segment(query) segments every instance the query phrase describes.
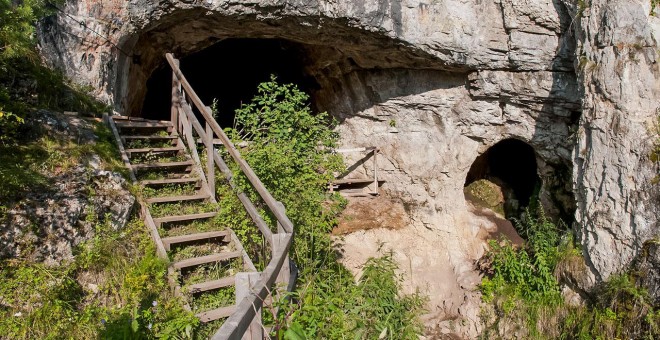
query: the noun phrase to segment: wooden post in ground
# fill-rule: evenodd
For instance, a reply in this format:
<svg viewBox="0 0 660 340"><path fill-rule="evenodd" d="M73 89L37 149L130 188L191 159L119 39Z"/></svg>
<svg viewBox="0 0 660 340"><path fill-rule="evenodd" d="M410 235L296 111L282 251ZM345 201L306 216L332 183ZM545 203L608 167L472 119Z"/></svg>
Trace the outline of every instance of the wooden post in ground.
<svg viewBox="0 0 660 340"><path fill-rule="evenodd" d="M180 91L181 85L175 71L173 72L172 81L172 90L171 92L172 96L171 101L172 99L171 108L171 122L174 130L176 130L178 126L178 108L180 104ZM175 59L175 62L178 67L179 64L179 60Z"/></svg>
<svg viewBox="0 0 660 340"><path fill-rule="evenodd" d="M289 285L290 278L291 272L288 253L286 256L284 262L275 282L278 292L285 292ZM287 235L284 233L280 233L272 235L272 248L273 258L277 254L281 252L286 246Z"/></svg>
<svg viewBox="0 0 660 340"><path fill-rule="evenodd" d="M373 162L374 170L374 194L377 195L378 195L378 187L377 166L378 168L377 161L377 157L379 150L380 149L376 148L373 150L373 154L374 164Z"/></svg>
<svg viewBox="0 0 660 340"><path fill-rule="evenodd" d="M261 274L258 272L254 272L246 273L244 272L236 274L236 304L239 305L241 301L251 293L251 288L259 281ZM241 339L246 340L263 340L263 332L261 314L261 310L256 310L254 319Z"/></svg>
<svg viewBox="0 0 660 340"><path fill-rule="evenodd" d="M215 200L216 189L215 188L215 175L214 152L214 145L213 141L214 133L210 125L206 121L205 128L206 134L205 138L206 142L205 143L207 151L207 181L209 188L210 194L213 200ZM207 107L209 110L211 109Z"/></svg>

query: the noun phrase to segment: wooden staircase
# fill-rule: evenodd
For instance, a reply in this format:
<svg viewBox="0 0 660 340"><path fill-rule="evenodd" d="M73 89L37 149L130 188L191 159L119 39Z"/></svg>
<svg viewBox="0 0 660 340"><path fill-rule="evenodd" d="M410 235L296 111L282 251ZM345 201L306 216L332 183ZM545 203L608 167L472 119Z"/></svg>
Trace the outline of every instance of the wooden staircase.
<svg viewBox="0 0 660 340"><path fill-rule="evenodd" d="M132 181L142 192L138 199L145 224L149 229L159 256L169 261L169 277L174 293L183 298L186 308L193 311L202 322L224 319L211 339L263 339L266 328L261 321L262 307L273 302L272 292L291 291L295 283L296 270L288 255L293 238L293 225L286 214L285 207L272 196L215 120L210 108L201 101L180 70L178 61L169 53L165 57L173 70L170 121L161 121L115 116L107 118ZM258 271L233 231L218 223L221 202L216 202L216 170L228 181L255 226L254 234L261 234L263 242L259 245L264 257L263 270ZM232 181L234 175L223 158L234 163L258 195L259 209L246 194L239 191ZM265 210L276 219L276 224L268 225L260 214Z"/></svg>
<svg viewBox="0 0 660 340"><path fill-rule="evenodd" d="M215 198L214 189L210 187L200 165L196 162L171 122L112 116L109 122L118 140L118 144L131 177L140 188L142 194L139 199L144 217L161 256L168 259L171 283L176 293L184 298L186 308L193 311L202 322L208 322L228 317L237 309L234 296L237 272L257 272L255 267L233 231L217 223L216 218L220 207ZM233 296L229 301L214 300L214 295Z"/></svg>

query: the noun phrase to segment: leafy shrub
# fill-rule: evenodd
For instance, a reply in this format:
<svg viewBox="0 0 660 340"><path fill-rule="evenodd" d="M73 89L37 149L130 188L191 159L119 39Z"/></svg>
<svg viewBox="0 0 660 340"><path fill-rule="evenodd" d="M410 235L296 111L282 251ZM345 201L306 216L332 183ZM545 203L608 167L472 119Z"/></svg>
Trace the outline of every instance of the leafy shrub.
<svg viewBox="0 0 660 340"><path fill-rule="evenodd" d="M533 217L528 210L518 228L529 239L524 247L516 248L508 242L490 242L491 248L484 258L491 276L483 278L480 288L483 300L489 306L483 310L482 320L486 326L482 338L499 337L516 337L542 339L601 339L624 338L657 338L660 334L660 307L653 304L647 292L635 282L636 273L624 273L612 276L593 292L593 299L587 299L584 305L568 305L561 296L559 282L555 275L565 270L582 271L587 269L570 235L560 236L562 230L546 218L540 208Z"/></svg>
<svg viewBox="0 0 660 340"><path fill-rule="evenodd" d="M236 111L236 125L227 132L238 145L246 145L240 152L274 197L283 203L294 226L295 238L291 253L300 270L297 289L286 299L279 301L280 312L264 319L273 319L276 336L294 339L340 339L349 336L359 339L374 338L415 339L422 330L417 318L424 302L419 295L398 296L399 283L394 272L396 266L390 257L370 260L365 266L363 275L357 285L352 275L338 262L329 234L336 223L336 217L347 202L338 195L327 194L327 185L333 178L332 172L343 170L344 166L341 157L331 152L339 137L331 130L334 123L326 113L313 113L307 104L308 96L291 84L280 84L274 79L259 86L258 93L252 101ZM244 213L233 213L242 210L236 199L223 200L223 216L249 248L258 248L259 239L253 232L255 228ZM247 180L234 166L235 180L241 189L249 194L254 202L260 202ZM272 226L276 219L266 214ZM265 259L268 252L256 250ZM263 205L258 206L266 212Z"/></svg>

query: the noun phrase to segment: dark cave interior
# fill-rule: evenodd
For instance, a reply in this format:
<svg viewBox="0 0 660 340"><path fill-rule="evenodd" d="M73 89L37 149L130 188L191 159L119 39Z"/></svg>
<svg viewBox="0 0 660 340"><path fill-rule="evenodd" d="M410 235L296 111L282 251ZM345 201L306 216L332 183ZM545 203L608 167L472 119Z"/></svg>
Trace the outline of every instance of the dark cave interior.
<svg viewBox="0 0 660 340"><path fill-rule="evenodd" d="M229 127L233 125L234 111L244 103L248 103L257 92L257 87L260 83L270 80L271 75L276 76L279 83L293 83L308 94L319 87L313 77L307 76L304 71L306 57L303 45L280 39L226 39L200 51L181 58L180 63L181 70L195 91L205 104L210 106L217 99L218 116L217 121L223 127ZM147 90L142 111L142 118L169 120L170 115L172 72L166 62L153 72L147 83Z"/></svg>
<svg viewBox="0 0 660 340"><path fill-rule="evenodd" d="M541 181L537 173L537 169L536 156L533 148L528 144L522 141L515 139L505 139L492 146L475 160L470 169L466 178L465 187L476 181L482 179L488 180L500 186L505 194L505 200L514 199L518 201L520 207L524 207L528 206L534 193L538 188Z"/></svg>

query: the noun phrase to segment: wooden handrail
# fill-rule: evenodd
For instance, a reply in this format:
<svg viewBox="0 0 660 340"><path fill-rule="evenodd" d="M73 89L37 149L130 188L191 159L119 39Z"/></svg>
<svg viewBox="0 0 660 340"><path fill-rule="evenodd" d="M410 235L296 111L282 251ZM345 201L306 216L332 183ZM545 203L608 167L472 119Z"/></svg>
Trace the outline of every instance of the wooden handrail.
<svg viewBox="0 0 660 340"><path fill-rule="evenodd" d="M272 256L270 261L260 276L259 280L250 287L250 292L237 303L236 309L211 339L236 339L241 338L255 321L255 317L268 297L275 282L283 280L289 286L289 274L281 271L289 269L288 262L288 253L292 243L293 235L293 226L280 202L275 200L215 120L212 115L211 109L204 104L194 91L179 68L179 64L172 54L167 53L166 58L173 71L173 87L180 86L185 91L173 90L173 96L178 96L173 101L173 107L177 105L182 117L174 127L181 130L180 122L185 121L190 125L183 128L189 140L196 144L190 130L194 129L207 149L209 172L214 163L231 182L232 173L214 147L214 133L218 137L238 166L266 204L275 217L278 223L278 233L273 233L259 214L255 206L244 193L238 193L238 197L255 223L271 246ZM204 129L193 113L191 108L186 101L186 96L190 99L204 117L206 129Z"/></svg>
<svg viewBox="0 0 660 340"><path fill-rule="evenodd" d="M226 135L222 129L212 116L212 112L204 104L192 88L178 66L175 58L171 53L167 53L166 58L177 77L181 85L190 99L201 113L207 122L218 137L224 144L227 150L236 163L269 208L278 221L282 225L286 232L293 233L293 225L285 213L277 203L278 203L268 191L246 161L242 159L239 152L231 141Z"/></svg>

